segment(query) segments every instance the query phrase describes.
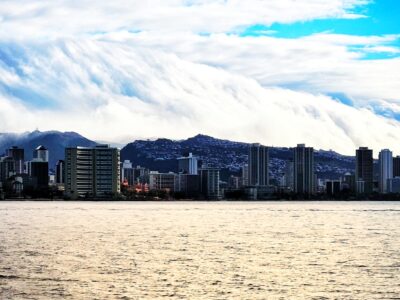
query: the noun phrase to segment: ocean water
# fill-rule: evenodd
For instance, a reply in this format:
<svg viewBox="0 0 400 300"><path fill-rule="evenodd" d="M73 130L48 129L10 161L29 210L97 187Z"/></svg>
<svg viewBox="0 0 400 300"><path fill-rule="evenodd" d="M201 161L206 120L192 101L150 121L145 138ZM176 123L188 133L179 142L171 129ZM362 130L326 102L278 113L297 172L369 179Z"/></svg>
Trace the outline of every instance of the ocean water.
<svg viewBox="0 0 400 300"><path fill-rule="evenodd" d="M75 202L0 202L0 299L278 299L400 299L400 203L392 202L177 202L170 203Z"/></svg>

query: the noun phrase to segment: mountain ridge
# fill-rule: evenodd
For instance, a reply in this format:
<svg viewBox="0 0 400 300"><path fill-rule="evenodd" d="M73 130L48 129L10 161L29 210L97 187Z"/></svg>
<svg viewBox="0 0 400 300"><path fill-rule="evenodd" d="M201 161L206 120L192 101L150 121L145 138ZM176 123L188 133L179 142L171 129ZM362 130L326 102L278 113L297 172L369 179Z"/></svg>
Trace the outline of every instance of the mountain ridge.
<svg viewBox="0 0 400 300"><path fill-rule="evenodd" d="M246 163L248 147L251 143L240 142L217 138L203 134L199 134L185 139L176 140L165 138L158 138L154 140L138 139L126 144L121 150L121 161L130 159L134 166L140 165L149 169L162 172L177 171L177 158L190 152L199 157L201 161L221 168L221 176L225 181L231 175L240 175L242 165ZM7 148L14 146L25 148L25 160L31 159L33 150L39 145L43 145L49 149L50 157L49 166L53 168L58 159L64 159L64 148L76 146L96 146L98 142L90 140L76 132L70 131L63 132L54 130L44 131L35 130L31 132L17 133L0 133L0 153L4 153ZM354 172L355 156L346 156L331 150L315 150L315 157L316 172L320 178L336 179L348 172ZM290 148L286 147L270 147L270 162L271 178L277 180L281 177L286 163L292 156Z"/></svg>
<svg viewBox="0 0 400 300"><path fill-rule="evenodd" d="M32 159L33 151L37 146L42 145L46 147L49 151L49 168L54 168L57 161L64 158L65 147L84 146L93 146L97 144L96 142L90 140L76 132L70 131L63 132L54 130L48 131L42 131L36 130L31 132L17 133L0 133L0 154L4 154L7 149L13 146L17 146L25 149L25 161Z"/></svg>
<svg viewBox="0 0 400 300"><path fill-rule="evenodd" d="M191 152L203 161L213 165L222 169L222 178L226 180L229 175L239 175L241 170L241 166L247 162L247 154L248 148L251 143L239 142L223 139L216 138L202 134L197 135L186 139L178 140L160 138L153 140L136 140L127 144L121 151L121 160L130 160L135 165L141 165L160 172L177 171L177 164L176 159L183 154ZM349 156L343 155L331 150L315 150L316 172L320 178L325 178L336 179L348 172L354 172L354 168L355 160L354 156ZM270 156L271 178L278 180L282 176L286 161L292 158L292 153L289 147L270 147Z"/></svg>

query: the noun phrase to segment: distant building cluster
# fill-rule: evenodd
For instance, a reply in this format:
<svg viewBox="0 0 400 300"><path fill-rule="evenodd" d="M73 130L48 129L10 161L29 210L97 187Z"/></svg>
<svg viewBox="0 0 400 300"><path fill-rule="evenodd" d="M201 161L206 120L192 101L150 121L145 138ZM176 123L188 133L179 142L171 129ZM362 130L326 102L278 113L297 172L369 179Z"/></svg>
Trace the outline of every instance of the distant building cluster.
<svg viewBox="0 0 400 300"><path fill-rule="evenodd" d="M33 152L32 159L28 161L25 161L25 150L15 146L6 150L6 155L0 158L0 192L2 196L6 191L8 194L20 196L25 191L40 191L48 188L49 182L49 152L45 147L40 145Z"/></svg>
<svg viewBox="0 0 400 300"><path fill-rule="evenodd" d="M394 157L390 150L384 148L379 154L379 179L374 181L373 151L364 146L356 150L356 159L353 173L348 172L342 175L340 179L322 180L317 177L314 162L314 148L299 144L291 150L291 158L287 161L280 180L270 180L270 161L269 156L270 148L259 144L250 144L248 151L248 159L238 176L230 176L228 181L221 181L221 170L211 164L200 161L193 153L188 153L176 159L177 171L164 173L133 165L129 160L121 162L119 149L104 145L92 147L69 147L65 149L65 158L57 162L54 170L49 170L49 151L41 144L32 152L32 159L25 161L25 150L15 146L8 149L4 156L0 158L0 197L55 197L67 199L135 199L140 195L151 195L151 199L204 199L208 200L231 199L246 199L253 200L286 198L307 199L315 195L323 195L328 198L342 197L347 198L377 194L400 194L400 156Z"/></svg>

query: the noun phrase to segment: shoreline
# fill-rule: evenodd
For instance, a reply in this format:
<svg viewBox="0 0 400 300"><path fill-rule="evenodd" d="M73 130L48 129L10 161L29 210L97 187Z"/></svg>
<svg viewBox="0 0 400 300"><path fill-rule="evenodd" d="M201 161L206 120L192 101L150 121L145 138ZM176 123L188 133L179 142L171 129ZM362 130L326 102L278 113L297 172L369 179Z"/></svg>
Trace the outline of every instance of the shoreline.
<svg viewBox="0 0 400 300"><path fill-rule="evenodd" d="M112 203L119 202L159 202L163 203L182 202L400 202L400 199L387 199L383 200L379 199L349 199L345 200L341 199L278 199L258 200L236 199L209 200L181 199L166 200L164 199L160 200L155 199L149 200L123 200L101 199L74 200L56 199L48 199L44 198L30 199L12 199L4 199L0 200L0 204L2 202L108 202Z"/></svg>

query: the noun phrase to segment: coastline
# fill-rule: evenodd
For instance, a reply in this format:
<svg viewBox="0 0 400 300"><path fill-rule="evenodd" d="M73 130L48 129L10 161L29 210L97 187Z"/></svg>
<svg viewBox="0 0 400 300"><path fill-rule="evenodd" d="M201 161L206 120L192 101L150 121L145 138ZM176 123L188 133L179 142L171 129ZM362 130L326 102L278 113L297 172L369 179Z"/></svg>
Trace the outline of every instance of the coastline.
<svg viewBox="0 0 400 300"><path fill-rule="evenodd" d="M16 199L12 198L10 199L4 199L0 200L0 204L2 202L109 202L114 203L121 202L125 203L130 202L161 202L165 203L172 202L170 203L191 202L195 203L197 202L201 203L214 202L258 202L256 203L265 202L400 202L400 199L386 199L382 200L378 199L261 199L257 200L237 199L229 199L215 200L199 199L201 200L193 199L155 199L145 200L141 199L135 200L125 200L117 199L119 200L105 199L81 199L76 200L54 199L41 198L33 199Z"/></svg>

